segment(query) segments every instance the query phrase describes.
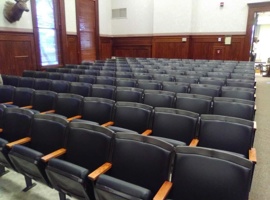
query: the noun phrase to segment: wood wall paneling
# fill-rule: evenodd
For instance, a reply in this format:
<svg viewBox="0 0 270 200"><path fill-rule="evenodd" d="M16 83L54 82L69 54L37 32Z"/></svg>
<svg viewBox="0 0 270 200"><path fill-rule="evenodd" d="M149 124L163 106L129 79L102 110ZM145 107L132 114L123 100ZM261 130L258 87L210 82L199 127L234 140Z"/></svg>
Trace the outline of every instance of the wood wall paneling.
<svg viewBox="0 0 270 200"><path fill-rule="evenodd" d="M35 49L34 42L33 33L26 33L6 32L1 32L0 35L0 72L3 74L18 75L22 75L23 70L35 70L37 69L35 53Z"/></svg>
<svg viewBox="0 0 270 200"><path fill-rule="evenodd" d="M123 38L118 37L112 39L112 49L113 55L111 56L122 57L143 57L147 58L148 57L152 57L152 37L121 37Z"/></svg>
<svg viewBox="0 0 270 200"><path fill-rule="evenodd" d="M101 37L100 40L100 58L98 59L104 60L108 58L111 58L112 56L112 39L109 37Z"/></svg>
<svg viewBox="0 0 270 200"><path fill-rule="evenodd" d="M68 46L67 50L67 54L68 54L66 63L73 64L79 64L79 60L78 53L79 49L78 48L78 40L77 35L67 35L67 46Z"/></svg>
<svg viewBox="0 0 270 200"><path fill-rule="evenodd" d="M190 40L189 36L174 36L170 37L154 37L153 40L152 56L155 58L184 58L184 59L188 58Z"/></svg>

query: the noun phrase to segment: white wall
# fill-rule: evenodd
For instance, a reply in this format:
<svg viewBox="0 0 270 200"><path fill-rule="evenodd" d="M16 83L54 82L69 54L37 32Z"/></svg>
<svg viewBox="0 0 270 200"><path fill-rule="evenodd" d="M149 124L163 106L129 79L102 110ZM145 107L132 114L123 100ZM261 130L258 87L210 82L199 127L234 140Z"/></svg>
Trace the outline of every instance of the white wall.
<svg viewBox="0 0 270 200"><path fill-rule="evenodd" d="M112 35L112 30L111 13L111 0L99 0L99 27L100 35L103 36Z"/></svg>
<svg viewBox="0 0 270 200"><path fill-rule="evenodd" d="M190 32L191 27L192 7L192 1L188 0L154 0L154 8L153 6L154 14L153 33L156 34L165 34L176 33L189 34Z"/></svg>
<svg viewBox="0 0 270 200"><path fill-rule="evenodd" d="M153 32L153 2L154 0L112 0L112 9L125 8L127 8L127 18L123 19L113 19L111 20L112 28L112 35L123 35L132 34L139 35L141 34L146 35L150 34L150 36ZM111 16L111 12L110 10L110 14Z"/></svg>
<svg viewBox="0 0 270 200"><path fill-rule="evenodd" d="M17 31L33 32L32 20L32 16L30 2L27 2L28 7L30 11L28 12L24 12L20 20L13 23L10 23L5 19L3 11L4 7L6 1L2 0L0 2L0 16L1 14L0 21L0 30L9 30L14 31L19 30ZM12 1L10 2L14 2L16 1Z"/></svg>
<svg viewBox="0 0 270 200"><path fill-rule="evenodd" d="M77 34L76 19L76 5L75 0L65 0L65 10L66 24L66 28L67 34Z"/></svg>
<svg viewBox="0 0 270 200"><path fill-rule="evenodd" d="M266 2L266 1L259 0L207 0L135 0L99 0L100 33L104 35L120 36L143 35L183 34L245 34L246 29L248 10L248 3ZM111 9L115 9L118 8L127 8L127 19L111 19ZM224 2L224 7L220 9L220 2Z"/></svg>

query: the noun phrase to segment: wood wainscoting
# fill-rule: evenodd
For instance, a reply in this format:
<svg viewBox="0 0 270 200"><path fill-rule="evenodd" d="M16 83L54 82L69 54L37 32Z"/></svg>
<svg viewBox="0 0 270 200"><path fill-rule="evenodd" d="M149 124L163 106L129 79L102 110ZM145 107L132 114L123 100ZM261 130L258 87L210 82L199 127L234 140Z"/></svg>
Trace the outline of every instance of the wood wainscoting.
<svg viewBox="0 0 270 200"><path fill-rule="evenodd" d="M79 54L78 39L77 35L67 35L67 49L68 47L67 54L68 54L67 59L67 64L79 64Z"/></svg>
<svg viewBox="0 0 270 200"><path fill-rule="evenodd" d="M121 57L139 57L168 58L195 59L207 59L211 60L215 59L220 60L245 60L245 52L243 52L244 49L245 35L232 35L228 36L220 35L183 35L179 36L156 36L134 37L101 37L100 42L100 59L112 58L112 56ZM230 41L230 44L225 44L225 39L227 36Z"/></svg>
<svg viewBox="0 0 270 200"><path fill-rule="evenodd" d="M22 75L23 70L36 70L37 68L35 53L34 37L32 33L9 32L3 32L0 32L0 73L4 74L17 75Z"/></svg>

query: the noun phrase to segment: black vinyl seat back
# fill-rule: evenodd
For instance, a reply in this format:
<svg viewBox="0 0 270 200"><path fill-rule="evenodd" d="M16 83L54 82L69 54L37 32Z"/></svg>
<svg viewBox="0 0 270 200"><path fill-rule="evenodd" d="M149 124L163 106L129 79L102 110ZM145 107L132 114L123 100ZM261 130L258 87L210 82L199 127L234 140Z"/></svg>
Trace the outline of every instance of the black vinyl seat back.
<svg viewBox="0 0 270 200"><path fill-rule="evenodd" d="M63 73L55 72L49 72L48 75L48 79L53 80L62 80L63 78Z"/></svg>
<svg viewBox="0 0 270 200"><path fill-rule="evenodd" d="M138 80L138 85L137 87L139 88L151 90L161 90L162 88L162 82L157 80Z"/></svg>
<svg viewBox="0 0 270 200"><path fill-rule="evenodd" d="M190 93L193 94L197 94L204 95L212 97L216 97L220 96L221 88L221 86L212 85L206 84L190 84Z"/></svg>
<svg viewBox="0 0 270 200"><path fill-rule="evenodd" d="M58 93L69 93L70 83L69 81L61 80L52 80L51 90Z"/></svg>
<svg viewBox="0 0 270 200"><path fill-rule="evenodd" d="M241 87L250 88L254 88L255 84L255 81L251 80L239 79L227 79L227 84L225 85L232 87Z"/></svg>
<svg viewBox="0 0 270 200"><path fill-rule="evenodd" d="M137 79L125 78L117 78L116 81L116 86L119 87L137 87Z"/></svg>
<svg viewBox="0 0 270 200"><path fill-rule="evenodd" d="M254 98L255 90L254 88L250 88L236 87L224 86L226 87L222 87L221 91L221 95L222 97L237 98L247 100L255 101L255 96Z"/></svg>
<svg viewBox="0 0 270 200"><path fill-rule="evenodd" d="M79 80L78 79L79 75L78 74L64 73L63 72L62 79L63 80L71 82L75 82Z"/></svg>
<svg viewBox="0 0 270 200"><path fill-rule="evenodd" d="M29 136L32 118L34 113L31 111L27 109L13 108L5 108L3 114L2 123L3 121L3 131L0 135L0 138L4 139L10 142Z"/></svg>
<svg viewBox="0 0 270 200"><path fill-rule="evenodd" d="M220 97L215 97L213 100L213 114L220 115L235 117L236 117L249 120L254 120L255 112L254 107L255 109L255 102L253 101L246 100L234 98Z"/></svg>
<svg viewBox="0 0 270 200"><path fill-rule="evenodd" d="M247 158L249 158L249 150L252 146L254 135L253 121L236 118L232 117L216 115L201 115L199 133L199 142L198 146L217 149L234 152L243 155Z"/></svg>
<svg viewBox="0 0 270 200"><path fill-rule="evenodd" d="M121 101L132 102L136 102L141 103L143 98L144 90L140 88L128 87L117 87L116 90L116 98L115 96L116 101Z"/></svg>
<svg viewBox="0 0 270 200"><path fill-rule="evenodd" d="M27 106L31 105L32 104L32 100L33 96L35 90L31 88L17 87L15 90L14 96L13 99L13 104L20 107Z"/></svg>
<svg viewBox="0 0 270 200"><path fill-rule="evenodd" d="M249 184L251 179L252 169L252 163L248 160L229 153L212 149L193 147L178 147L174 150L176 151L175 163L173 169L172 178L173 186L169 196L170 199L178 200L178 199L201 200L214 200L218 199L223 200L247 200L249 193Z"/></svg>
<svg viewBox="0 0 270 200"><path fill-rule="evenodd" d="M97 76L96 79L96 84L110 85L114 86L112 85L115 85L116 79L115 77L103 76Z"/></svg>
<svg viewBox="0 0 270 200"><path fill-rule="evenodd" d="M115 195L114 190L107 190L102 188L102 182L98 178L97 182L96 191L97 197L104 197L104 194L109 199L126 199L120 194L136 195L136 192L132 192L133 190L142 190L141 187L151 191L150 198L138 198L141 199L152 199L155 194L164 182L168 180L171 165L174 154L173 146L160 140L135 134L125 133L117 133L115 139L112 156L112 167L108 174L102 176L111 177L111 180L116 180L123 181L124 187L129 187L130 190L124 190L120 188L116 188L114 189L120 193L117 198ZM112 181L112 185L108 184L108 189L114 185ZM106 182L108 183L110 179Z"/></svg>
<svg viewBox="0 0 270 200"><path fill-rule="evenodd" d="M51 85L52 83L50 79L38 78L40 79L35 79L33 88L36 90L49 90L51 89Z"/></svg>
<svg viewBox="0 0 270 200"><path fill-rule="evenodd" d="M94 84L92 87L92 95L90 96L95 97L97 97L111 99L115 99L115 96L116 86L108 85L98 84Z"/></svg>
<svg viewBox="0 0 270 200"><path fill-rule="evenodd" d="M54 109L55 103L57 97L57 93L52 91L46 90L35 90L33 97L33 102L32 104L33 108L31 109L38 110L39 112L43 112Z"/></svg>
<svg viewBox="0 0 270 200"><path fill-rule="evenodd" d="M176 77L175 75L175 80L176 82L180 82L192 84L195 84L199 82L199 77L201 76L196 75L198 76L186 75L177 75Z"/></svg>
<svg viewBox="0 0 270 200"><path fill-rule="evenodd" d="M185 110L201 114L210 114L212 111L211 107L212 105L212 97L203 95L195 94L177 93L176 96L176 108L179 109Z"/></svg>
<svg viewBox="0 0 270 200"><path fill-rule="evenodd" d="M33 70L23 70L22 77L34 77L35 71Z"/></svg>
<svg viewBox="0 0 270 200"><path fill-rule="evenodd" d="M48 78L48 72L44 71L35 71L34 76L34 78Z"/></svg>
<svg viewBox="0 0 270 200"><path fill-rule="evenodd" d="M62 115L68 118L81 114L81 109L83 98L83 96L75 94L58 93L56 100L55 107L55 113L58 114Z"/></svg>
<svg viewBox="0 0 270 200"><path fill-rule="evenodd" d="M91 96L92 86L92 84L80 82L71 82L70 85L70 93L80 95L84 97Z"/></svg>
<svg viewBox="0 0 270 200"><path fill-rule="evenodd" d="M79 75L78 80L80 82L88 83L93 84L97 83L96 82L96 76L94 75Z"/></svg>
<svg viewBox="0 0 270 200"><path fill-rule="evenodd" d="M210 77L200 77L199 82L201 84L206 84L213 85L222 86L226 85L226 78Z"/></svg>
<svg viewBox="0 0 270 200"><path fill-rule="evenodd" d="M10 75L3 76L2 74L2 76L4 85L10 85L16 87L18 86L18 81L19 83L20 76Z"/></svg>
<svg viewBox="0 0 270 200"><path fill-rule="evenodd" d="M158 90L144 90L144 94L143 103L149 105L153 107L166 107L170 108L175 106L175 97L176 93L168 91Z"/></svg>
<svg viewBox="0 0 270 200"><path fill-rule="evenodd" d="M183 110L176 109L172 108L166 108L156 107L154 110L153 121L152 130L152 134L150 135L155 136L162 137L171 139L184 142L188 145L194 137L195 139L197 128L197 127L199 120L199 114Z"/></svg>
<svg viewBox="0 0 270 200"><path fill-rule="evenodd" d="M14 101L13 100L15 89L15 87L10 85L0 85L0 103L10 102Z"/></svg>
<svg viewBox="0 0 270 200"><path fill-rule="evenodd" d="M67 138L66 142L65 147L68 150L62 159L55 158L50 160L46 169L46 173L53 187L61 193L81 199L94 199L93 188L91 182L86 176L91 172L100 166L104 163L109 161L109 157L111 150L111 143L114 136L113 132L108 129L104 127L93 125L87 123L77 122L72 122L68 125L67 132Z"/></svg>
<svg viewBox="0 0 270 200"><path fill-rule="evenodd" d="M9 157L18 172L24 175L25 177L27 187L24 189L29 189L29 182L33 179L37 181L41 182L51 187L51 185L46 175L45 170L47 163L43 161L42 157L57 150L64 147L64 145L67 123L68 123L65 117L57 115L53 115L47 114L48 115L40 114L36 114L33 118L31 126L31 133L30 131L31 140L27 146L21 145L16 145L12 147L9 153Z"/></svg>
<svg viewBox="0 0 270 200"><path fill-rule="evenodd" d="M169 91L177 93L187 93L189 90L189 83L173 82L162 82L162 89L165 91Z"/></svg>
<svg viewBox="0 0 270 200"><path fill-rule="evenodd" d="M103 124L107 122L112 120L112 115L115 102L114 100L102 98L94 97L85 97L83 101L82 110L82 118L85 120L93 121L99 123L99 124Z"/></svg>
<svg viewBox="0 0 270 200"><path fill-rule="evenodd" d="M146 130L149 126L152 115L153 107L151 106L139 103L129 102L116 102L113 114L113 118L114 126L132 130L141 133Z"/></svg>
<svg viewBox="0 0 270 200"><path fill-rule="evenodd" d="M18 86L16 87L20 87L33 88L34 86L35 78L31 77L20 77L19 79Z"/></svg>

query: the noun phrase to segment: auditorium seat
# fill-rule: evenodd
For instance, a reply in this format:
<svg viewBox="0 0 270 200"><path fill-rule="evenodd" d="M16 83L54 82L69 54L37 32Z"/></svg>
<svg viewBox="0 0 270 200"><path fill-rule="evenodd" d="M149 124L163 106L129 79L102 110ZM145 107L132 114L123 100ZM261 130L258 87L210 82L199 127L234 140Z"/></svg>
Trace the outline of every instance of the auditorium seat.
<svg viewBox="0 0 270 200"><path fill-rule="evenodd" d="M149 105L153 107L166 107L171 108L175 106L175 103L176 93L168 91L160 90L150 90L146 89L144 90L143 103Z"/></svg>
<svg viewBox="0 0 270 200"><path fill-rule="evenodd" d="M26 137L24 142L19 143L15 142L11 144L7 144L12 147L9 153L9 157L12 163L15 167L17 171L25 177L26 187L23 191L27 191L31 188L36 185L32 183L32 179L42 183L51 187L51 184L48 179L45 172L45 168L49 159L62 155L66 151L63 149L66 136L66 130L67 122L65 117L53 115L48 115L36 114L33 118L30 131L30 137ZM17 144L24 144L27 143L27 146Z"/></svg>
<svg viewBox="0 0 270 200"><path fill-rule="evenodd" d="M186 147L180 146L175 149L176 155L172 175L172 181L173 185L167 199L179 200L177 199L202 200L215 200L219 199L230 200L247 200L249 195L249 184L251 179L253 163L248 160L222 151L198 147Z"/></svg>
<svg viewBox="0 0 270 200"><path fill-rule="evenodd" d="M1 122L2 126L0 130L0 176L1 176L9 171L5 171L5 167L14 170L16 170L13 165L10 161L8 154L10 150L10 146L7 144L9 143L29 136L32 119L34 113L29 110L17 108L4 108L3 110L3 114Z"/></svg>
<svg viewBox="0 0 270 200"><path fill-rule="evenodd" d="M91 96L92 86L92 84L81 82L71 82L70 85L70 91L69 91L70 93L80 95L84 97Z"/></svg>
<svg viewBox="0 0 270 200"><path fill-rule="evenodd" d="M93 187L91 182L87 177L89 173L93 171L104 163L110 161L111 145L114 135L112 131L108 129L103 127L80 122L72 122L68 125L67 132L67 141L65 145L66 152L61 159L57 158L50 159L46 168L46 173L52 185L52 187L58 191L60 199L62 200L66 199L66 195L80 199L95 199L94 194Z"/></svg>
<svg viewBox="0 0 270 200"><path fill-rule="evenodd" d="M116 93L115 100L118 101L134 102L141 103L143 99L144 91L144 90L140 88L128 87L117 87L116 89Z"/></svg>
<svg viewBox="0 0 270 200"><path fill-rule="evenodd" d="M135 134L125 133L117 133L113 145L112 159L111 162L105 164L96 171L92 172L89 176L95 183L94 188L95 190L96 198L101 199L119 200L120 199L139 199L148 200L153 199L154 195L158 192L161 187L171 187L171 183L169 181L169 176L172 163L172 159L174 155L174 151L173 146L160 140ZM105 172L109 169L108 173Z"/></svg>

